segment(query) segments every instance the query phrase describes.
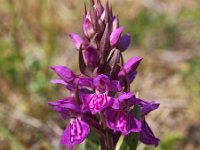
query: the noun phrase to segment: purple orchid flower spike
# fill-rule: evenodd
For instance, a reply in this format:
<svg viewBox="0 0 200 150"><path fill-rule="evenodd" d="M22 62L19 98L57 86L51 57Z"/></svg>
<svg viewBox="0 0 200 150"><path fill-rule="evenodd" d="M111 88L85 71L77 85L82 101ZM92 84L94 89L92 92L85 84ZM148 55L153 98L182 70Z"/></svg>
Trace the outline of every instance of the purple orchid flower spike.
<svg viewBox="0 0 200 150"><path fill-rule="evenodd" d="M114 150L120 135L129 136L130 133L137 133L140 138L132 142L138 142L138 140L148 145L153 145L157 146L159 143L159 139L155 137L145 119L150 112L158 108L159 104L153 101L148 101L137 98L134 93L130 92L130 85L136 76L138 67L142 59L141 57L134 57L130 59L124 64L122 53L129 47L131 41L130 34L122 34L124 27L121 26L117 15L113 15L112 8L107 1L104 7L99 0L90 0L90 7L88 11L85 3L85 11L83 17L83 22L82 27L83 31L83 35L71 33L69 35L75 47L78 51L78 55L80 73L76 74L66 66L52 66L51 69L61 78L59 79L50 80L54 84L59 84L64 85L71 95L64 99L60 99L53 102L48 102L54 111L58 112L64 120L68 120L69 123L61 136L61 144L67 145L69 150L73 149L74 146L80 144L90 134L90 128L92 128L100 138L101 150ZM133 149L130 144L129 149Z"/></svg>
<svg viewBox="0 0 200 150"><path fill-rule="evenodd" d="M72 150L72 148L74 145L78 145L79 144L89 135L90 131L89 125L85 122L83 121L79 118L73 118L69 120L71 121L70 122L66 129L64 131L61 137L61 144L66 145L67 145L69 150Z"/></svg>

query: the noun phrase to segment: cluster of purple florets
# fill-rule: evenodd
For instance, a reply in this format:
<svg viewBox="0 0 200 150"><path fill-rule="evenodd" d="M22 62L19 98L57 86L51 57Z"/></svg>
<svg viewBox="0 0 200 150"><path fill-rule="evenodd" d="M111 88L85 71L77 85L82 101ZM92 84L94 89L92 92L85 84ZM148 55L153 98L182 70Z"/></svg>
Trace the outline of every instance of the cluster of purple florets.
<svg viewBox="0 0 200 150"><path fill-rule="evenodd" d="M51 67L60 78L51 81L52 83L64 85L70 92L70 96L64 99L49 103L56 112L60 113L63 119L68 119L69 122L61 137L61 143L65 145L70 149L75 145L79 144L90 134L90 128L94 128L100 136L107 137L108 132L111 135L108 140L104 142L104 146L111 150L114 147L109 145L114 139L119 138L121 134L128 137L130 133L137 133L139 136L139 140L145 144L158 146L159 139L155 137L149 126L145 120L146 115L150 112L158 108L159 104L153 101L152 102L143 100L136 97L134 93L130 92L130 85L136 76L136 69L143 58L137 57L133 57L124 64L122 53L130 46L130 34L122 34L124 27L119 26L119 22L118 17L113 15L112 9L107 2L104 8L99 0L95 3L91 0L90 8L88 12L85 6L85 9L83 23L83 36L71 33L69 35L79 54L79 62L80 74L75 74L68 68L64 66L53 66ZM139 108L137 115L133 112L137 106Z"/></svg>

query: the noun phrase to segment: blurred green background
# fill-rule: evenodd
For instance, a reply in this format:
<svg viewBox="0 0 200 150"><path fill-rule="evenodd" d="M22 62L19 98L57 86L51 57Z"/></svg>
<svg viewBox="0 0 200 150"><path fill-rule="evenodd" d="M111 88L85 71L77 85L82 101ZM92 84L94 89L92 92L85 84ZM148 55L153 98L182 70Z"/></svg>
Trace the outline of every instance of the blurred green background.
<svg viewBox="0 0 200 150"><path fill-rule="evenodd" d="M60 86L50 84L50 79L56 77L49 68L50 65L66 65L76 71L78 71L77 58L77 52L73 46L67 34L70 32L81 33L83 4L83 0L0 0L0 150L52 150L67 149L60 146L59 141L59 137L66 124L46 103L59 98L63 98L68 94L64 88ZM147 119L156 135L161 138L161 143L157 150L198 150L200 147L200 0L134 0L109 0L114 9L114 13L119 15L121 23L132 36L132 46L123 54L126 60L132 56L140 56L144 58L143 62L139 68L139 73L136 79L132 85L132 90L139 93L140 97L152 100L156 100L161 103L160 108L151 114ZM84 149L97 149L92 144L84 142L78 149L83 149L89 144L91 145ZM151 150L156 148L150 147L146 147L141 143L137 150Z"/></svg>

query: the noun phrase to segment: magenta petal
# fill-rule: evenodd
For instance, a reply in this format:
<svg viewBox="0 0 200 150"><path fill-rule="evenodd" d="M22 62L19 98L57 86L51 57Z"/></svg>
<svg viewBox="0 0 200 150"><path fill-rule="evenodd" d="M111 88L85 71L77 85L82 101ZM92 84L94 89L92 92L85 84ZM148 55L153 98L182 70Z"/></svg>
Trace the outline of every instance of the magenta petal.
<svg viewBox="0 0 200 150"><path fill-rule="evenodd" d="M118 49L123 52L124 51L129 47L131 41L130 34L126 34L122 36L119 41L118 45Z"/></svg>
<svg viewBox="0 0 200 150"><path fill-rule="evenodd" d="M131 74L136 71L136 70L142 59L141 57L134 57L130 59L125 63L123 70L122 70L118 73L118 77L122 77L125 76L125 73L130 74Z"/></svg>
<svg viewBox="0 0 200 150"><path fill-rule="evenodd" d="M111 47L114 47L118 42L120 38L122 32L124 28L122 27L120 27L118 28L111 33L110 38L110 43Z"/></svg>
<svg viewBox="0 0 200 150"><path fill-rule="evenodd" d="M72 95L72 97L69 97L61 100L57 100L54 102L48 102L49 105L52 106L52 107L54 110L55 111L59 113L60 113L61 116L65 119L70 116L74 116L75 115L80 114L80 108L76 103L75 99Z"/></svg>
<svg viewBox="0 0 200 150"><path fill-rule="evenodd" d="M79 50L81 46L84 42L83 38L79 35L77 34L70 33L69 35L73 43L77 50L78 49Z"/></svg>
<svg viewBox="0 0 200 150"><path fill-rule="evenodd" d="M145 120L142 122L142 132L141 130L139 140L143 143L149 145L154 145L156 148L159 144L159 141L161 141L157 138L156 138L148 124L147 124Z"/></svg>
<svg viewBox="0 0 200 150"><path fill-rule="evenodd" d="M134 116L130 113L123 111L111 109L109 109L105 111L106 120L107 124L110 129L114 130L114 132L119 131L123 133L121 134L127 135L132 132L140 132L141 130L141 123L138 119L134 118Z"/></svg>
<svg viewBox="0 0 200 150"><path fill-rule="evenodd" d="M141 110L141 114L143 117L152 111L158 108L160 104L153 101L148 101L142 100L137 98L136 101L135 105L136 104L139 105Z"/></svg>
<svg viewBox="0 0 200 150"><path fill-rule="evenodd" d="M96 113L105 109L108 107L113 105L113 103L114 99L111 97L107 96L107 94L99 94L93 93L95 94L86 94L82 95L82 99L85 106L90 110L92 114L96 114Z"/></svg>
<svg viewBox="0 0 200 150"><path fill-rule="evenodd" d="M61 137L61 144L66 145L67 145L69 149L72 149L73 146L82 143L85 138L89 135L90 131L89 125L83 121L79 118L75 118L77 119L70 119L70 122L66 129L64 131Z"/></svg>
<svg viewBox="0 0 200 150"><path fill-rule="evenodd" d="M72 81L76 78L76 75L68 68L64 66L51 66L51 69L55 71L57 75L61 78L66 82L68 83Z"/></svg>

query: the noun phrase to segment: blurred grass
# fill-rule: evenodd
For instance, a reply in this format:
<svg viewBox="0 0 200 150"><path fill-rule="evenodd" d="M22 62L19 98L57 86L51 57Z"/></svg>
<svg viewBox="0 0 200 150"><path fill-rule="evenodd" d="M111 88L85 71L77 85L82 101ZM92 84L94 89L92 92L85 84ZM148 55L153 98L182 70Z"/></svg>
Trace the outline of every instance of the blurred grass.
<svg viewBox="0 0 200 150"><path fill-rule="evenodd" d="M60 0L55 1L51 0L0 0L0 103L0 146L0 150L14 149L16 145L20 148L29 149L63 149L59 145L59 136L62 130L54 124L57 124L63 128L67 125L47 106L47 101L65 97L67 94L64 89L59 86L49 84L49 80L55 77L48 67L51 65L69 65L75 72L77 69L75 58L77 55L67 35L70 32L80 33L82 16L83 5L79 1L69 0L64 1ZM136 81L136 86L135 90L141 91L142 95L160 100L162 106L159 112L152 116L154 126L162 125L154 132L164 138L161 143L162 150L170 149L174 142L178 141L179 137L174 134L167 136L167 132L174 131L184 133L188 126L196 122L200 124L199 112L200 86L200 60L200 0L193 0L185 2L179 1L159 1L161 0L151 1L128 0L120 1L110 0L114 7L114 11L119 14L121 23L132 36L132 48L125 54L125 58L134 55L139 55L144 57L144 64L141 65L139 76ZM23 122L20 117L13 113L9 110L15 110L25 115L28 120ZM91 147L91 149L98 149L89 141L95 137L90 137L88 141L84 143L82 147ZM6 116L16 116L16 119L11 119ZM163 102L162 99L168 99L172 101ZM169 102L170 108L164 105ZM37 121L29 121L36 118ZM42 124L38 127L38 121ZM50 131L53 127L54 132ZM176 115L180 117L173 117Z"/></svg>

